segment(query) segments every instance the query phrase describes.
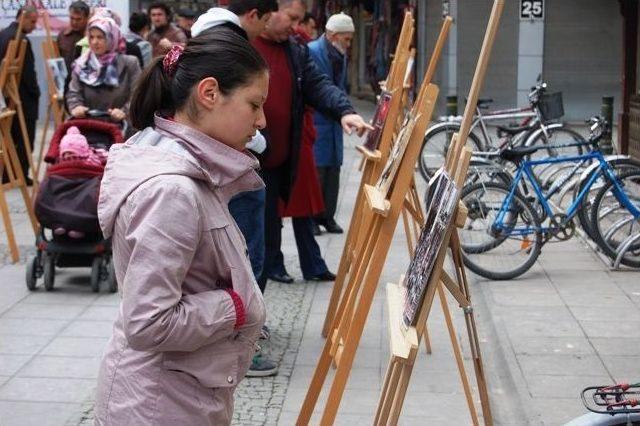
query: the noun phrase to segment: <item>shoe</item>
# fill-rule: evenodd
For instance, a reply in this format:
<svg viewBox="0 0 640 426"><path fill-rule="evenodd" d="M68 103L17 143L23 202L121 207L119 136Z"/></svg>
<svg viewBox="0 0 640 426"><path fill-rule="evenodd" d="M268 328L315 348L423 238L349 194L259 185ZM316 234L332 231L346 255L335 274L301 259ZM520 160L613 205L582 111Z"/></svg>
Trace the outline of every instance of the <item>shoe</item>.
<svg viewBox="0 0 640 426"><path fill-rule="evenodd" d="M270 334L270 329L265 325L264 325L261 330L261 333L259 339L267 341L270 340L271 332Z"/></svg>
<svg viewBox="0 0 640 426"><path fill-rule="evenodd" d="M337 234L341 234L344 232L342 228L332 219L329 220L328 219L324 225L328 233Z"/></svg>
<svg viewBox="0 0 640 426"><path fill-rule="evenodd" d="M319 225L315 222L313 222L312 227L313 234L314 236L318 236L322 235L322 231Z"/></svg>
<svg viewBox="0 0 640 426"><path fill-rule="evenodd" d="M304 279L307 281L315 281L319 282L326 281L335 281L336 277L336 275L331 272L327 270L327 271L321 274L312 277L306 278Z"/></svg>
<svg viewBox="0 0 640 426"><path fill-rule="evenodd" d="M269 277L270 280L282 283L289 284L294 282L294 279L286 272L282 274L277 273L273 274L272 273Z"/></svg>
<svg viewBox="0 0 640 426"><path fill-rule="evenodd" d="M246 374L246 377L267 377L276 375L278 371L278 367L276 363L270 360L263 358L261 353L254 355L252 360L252 364Z"/></svg>

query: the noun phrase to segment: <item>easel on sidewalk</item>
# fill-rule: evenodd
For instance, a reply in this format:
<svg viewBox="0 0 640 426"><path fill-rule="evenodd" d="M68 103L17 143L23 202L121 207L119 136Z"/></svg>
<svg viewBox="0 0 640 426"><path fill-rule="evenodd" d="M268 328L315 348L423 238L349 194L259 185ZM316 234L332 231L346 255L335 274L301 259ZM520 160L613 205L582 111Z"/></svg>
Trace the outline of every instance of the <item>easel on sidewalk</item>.
<svg viewBox="0 0 640 426"><path fill-rule="evenodd" d="M15 38L8 43L7 50L0 66L0 93L9 100L7 107L11 110L15 111L15 114L8 117L2 121L1 125L8 126L9 135L14 117L17 116L22 136L29 165L33 173L33 186L32 195L37 194L38 184L38 177L35 173L32 155L32 149L27 130L25 118L19 91L19 87L27 46L27 41L22 38L22 29L24 14L21 16ZM26 185L26 177L21 166L19 168L22 180L12 180L10 187L21 184ZM10 164L13 169L14 173L18 171L18 167L14 164ZM37 228L34 215L32 222L35 232ZM14 141L11 138L10 143L14 145ZM5 144L8 143L5 139Z"/></svg>
<svg viewBox="0 0 640 426"><path fill-rule="evenodd" d="M439 89L425 78L415 102L405 121L376 186L365 184L363 190L365 198L361 211L355 213L362 215L358 234L354 247L358 248L352 262L349 282L342 297L330 330L330 336L326 341L300 413L297 422L298 426L308 424L332 362L338 367L327 400L321 421L321 425L328 425L334 422L370 308L404 201L409 190L413 177L413 172L426 128L431 119Z"/></svg>
<svg viewBox="0 0 640 426"><path fill-rule="evenodd" d="M322 335L326 337L334 317L340 298L344 284L354 256L353 250L360 226L360 214L364 201L363 189L365 184L372 184L377 178L377 174L373 172L378 168L380 163L384 164L388 155L390 145L396 128L397 118L405 107L402 101L407 99L404 95L404 76L409 59L410 49L414 28L414 21L411 12L406 12L392 63L387 78L383 84L380 102L389 102L388 109L382 128L379 141L369 148L361 145L356 148L362 155L362 175L356 198L352 217L348 228L340 263L337 272L323 328ZM390 95L389 101L384 99Z"/></svg>
<svg viewBox="0 0 640 426"><path fill-rule="evenodd" d="M51 31L48 12L43 13L43 21L46 32L46 37L42 44L42 49L47 77L48 94L49 100L45 115L44 126L42 131L41 140L36 167L34 174L38 176L43 159L44 150L46 143L46 138L51 117L53 117L54 127L56 128L63 122L65 117L64 102L64 96L60 96L57 87L54 77L48 64L48 60L57 58L61 58L57 44L54 42Z"/></svg>
<svg viewBox="0 0 640 426"><path fill-rule="evenodd" d="M415 310L406 308L413 300L406 297L407 285L403 296L399 285L387 284L387 299L389 310L391 357L386 374L374 424L379 425L395 425L398 421L419 347L419 340L427 321L436 291L438 290L448 324L457 364L462 375L464 368L455 335L451 335L450 316L442 286L446 287L458 302L465 313L465 318L484 419L485 426L493 424L483 366L480 353L479 343L462 255L460 241L456 227L463 227L466 216L466 208L459 203L459 191L465 180L471 153L465 146L473 116L473 110L479 96L505 0L495 0L486 32L459 134L454 134L443 171L445 176L454 176L456 193L454 201L458 204L458 209L454 216L456 220L449 223L440 247L433 248L432 252L438 251L429 277L418 277L417 281L427 282L420 299L415 300ZM468 386L468 382L464 373L463 384L473 424L478 425L478 419ZM452 279L443 268L447 248L451 248L456 280ZM428 256L421 245L418 250L424 258L415 259L417 264L411 263L409 273ZM426 239L421 238L417 244L429 243ZM402 277L401 282L407 283L407 277ZM409 317L411 325L405 326ZM430 231L425 227L424 232ZM407 309L411 315L407 316Z"/></svg>
<svg viewBox="0 0 640 426"><path fill-rule="evenodd" d="M26 133L26 126L22 112L18 87L27 46L27 42L21 38L22 18L19 22L16 38L8 43L6 54L0 65L0 95L9 99L9 105L0 112L0 169L7 174L10 183L2 184L2 191L0 205L13 261L17 261L19 256L4 194L5 190L17 187L20 189L34 233L38 230L38 225L33 208L32 200L27 188L24 174L11 133L12 122L17 114L20 120L23 137ZM30 163L32 165L30 142L26 136L25 146ZM36 182L34 178L34 192L36 187Z"/></svg>
<svg viewBox="0 0 640 426"><path fill-rule="evenodd" d="M337 310L345 293L343 290L345 281L353 279L353 261L361 255L363 240L361 211L365 202L364 186L374 184L379 178L391 152L392 144L403 121L403 114L399 114L404 108L408 99L408 90L409 86L406 81L406 77L409 71L407 64L413 57L413 53L409 48L413 34L414 21L411 14L407 11L403 25L393 62L385 84L387 91L391 88L400 95L392 97L388 115L385 121L378 149L373 152L361 146L357 148L363 155L363 172L355 204L335 282L333 288L323 327L322 336L327 337L336 317ZM451 17L446 17L444 21L422 84L431 82L435 73L442 49L446 40L452 21ZM414 200L416 208L411 209L418 215L421 210L418 194L413 179L408 195L409 199Z"/></svg>

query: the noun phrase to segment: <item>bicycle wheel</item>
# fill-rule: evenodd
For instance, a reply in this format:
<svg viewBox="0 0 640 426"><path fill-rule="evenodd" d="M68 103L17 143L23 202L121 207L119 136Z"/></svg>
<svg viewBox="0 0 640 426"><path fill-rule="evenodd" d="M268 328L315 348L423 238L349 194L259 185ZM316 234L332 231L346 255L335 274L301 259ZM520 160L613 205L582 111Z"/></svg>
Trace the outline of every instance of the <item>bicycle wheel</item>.
<svg viewBox="0 0 640 426"><path fill-rule="evenodd" d="M509 186L512 180L512 176L504 165L497 162L488 161L481 158L472 157L469 164L469 168L467 173L467 177L465 181L465 186L483 182L498 182L503 184Z"/></svg>
<svg viewBox="0 0 640 426"><path fill-rule="evenodd" d="M460 125L455 123L451 123L432 131L427 130L420 153L419 168L421 175L427 182L433 175L444 163L448 150L452 134L459 131ZM476 134L470 132L466 145L471 149L475 151L482 151L482 144Z"/></svg>
<svg viewBox="0 0 640 426"><path fill-rule="evenodd" d="M613 181L608 181L600 190L594 200L591 217L591 227L597 244L607 256L615 260L618 255L617 251L620 245L630 240L634 236L640 235L640 217L635 217L623 204L614 193L614 185ZM636 208L640 210L640 170L633 170L619 176L618 180L624 194ZM640 238L631 244L621 260L622 264L636 268L640 267Z"/></svg>
<svg viewBox="0 0 640 426"><path fill-rule="evenodd" d="M595 241L595 237L591 225L591 211L595 197L606 181L602 175L594 181L591 187L582 199L577 212L577 218L583 230L591 239ZM640 163L629 158L615 158L607 161L607 162L618 176L629 171L640 169ZM591 177L593 173L602 173L599 168L595 168L584 174L575 189L573 199L575 199L580 194Z"/></svg>
<svg viewBox="0 0 640 426"><path fill-rule="evenodd" d="M585 138L577 132L567 127L547 129L547 134L541 132L530 142L526 146L545 145L558 146L566 144L586 142ZM572 146L565 148L550 148L538 151L530 157L532 159L572 155L581 155L585 150L586 146Z"/></svg>
<svg viewBox="0 0 640 426"><path fill-rule="evenodd" d="M512 279L521 275L531 268L540 253L542 244L542 234L540 230L540 221L536 212L520 194L515 193L504 219L502 229L496 229L495 222L498 214L509 192L508 186L495 182L473 184L463 189L461 199L469 210L465 225L459 232L465 265L476 274L492 280L505 280Z"/></svg>

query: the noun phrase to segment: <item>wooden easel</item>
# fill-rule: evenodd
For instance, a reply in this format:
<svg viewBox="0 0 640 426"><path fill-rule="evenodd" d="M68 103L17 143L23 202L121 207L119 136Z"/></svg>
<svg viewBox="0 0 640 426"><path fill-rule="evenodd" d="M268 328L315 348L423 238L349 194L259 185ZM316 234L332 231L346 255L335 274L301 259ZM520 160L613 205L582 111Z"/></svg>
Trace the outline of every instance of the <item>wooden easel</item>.
<svg viewBox="0 0 640 426"><path fill-rule="evenodd" d="M348 230L343 251L329 303L322 331L323 337L327 337L336 318L336 313L344 295L344 284L348 277L353 275L352 266L354 259L361 255L363 239L357 240L357 236L362 236L361 230L362 220L361 212L365 202L364 189L366 185L372 185L378 180L389 155L391 151L392 142L403 121L402 111L408 99L408 84L406 84L407 62L412 58L413 52L409 50L413 33L414 20L408 11L404 20L393 62L385 84L387 90L391 89L402 95L392 97L389 113L382 132L380 145L377 151L373 153L361 147L357 148L363 155L363 172L355 203L354 210ZM442 49L446 40L452 21L450 17L446 16L422 84L431 82L435 73ZM416 212L420 211L419 197L413 181L409 192L417 207Z"/></svg>
<svg viewBox="0 0 640 426"><path fill-rule="evenodd" d="M438 93L438 87L425 79L421 87L412 109L409 114L415 121L412 132L406 135L408 139L405 151L394 160L398 162L396 175L389 177L390 186L384 185L389 191L385 194L376 186L364 184L363 190L365 201L362 206L360 227L354 247L358 247L358 253L352 260L350 278L335 315L330 336L326 341L303 405L297 421L298 426L308 424L332 362L336 363L337 369L327 400L321 421L321 425L328 425L334 422L370 308L404 201L409 190L413 177L413 172L426 128L431 119ZM396 143L404 146L404 137L399 137Z"/></svg>
<svg viewBox="0 0 640 426"><path fill-rule="evenodd" d="M19 175L22 176L20 165L17 156L14 145L11 141L10 128L7 137L7 126L3 124L11 116L15 114L15 111L6 109L0 112L0 175L1 177L6 169L10 181L15 181L15 173L11 165L17 163L19 171ZM8 205L5 195L5 185L0 184L0 211L7 236L7 240L11 256L12 262L16 263L19 259L19 252L11 219ZM25 185L19 186L23 190L22 194L26 201L29 197Z"/></svg>
<svg viewBox="0 0 640 426"><path fill-rule="evenodd" d="M18 119L24 143L29 165L33 173L33 188L32 195L37 193L38 183L38 177L35 173L32 155L32 149L28 134L23 110L19 92L19 87L27 46L27 41L21 38L22 18L19 24L16 38L8 43L7 50L0 66L0 92L9 100L7 107L11 110L15 111ZM9 126L9 134L14 118L13 114L1 123ZM12 181L11 188L16 184L21 184L17 181ZM14 171L16 171L16 165L12 164ZM26 180L23 179L21 183L26 184Z"/></svg>
<svg viewBox="0 0 640 426"><path fill-rule="evenodd" d="M42 44L43 57L45 64L45 68L47 76L49 101L45 115L44 126L42 131L41 140L36 167L34 174L38 176L43 159L44 152L50 119L53 118L54 125L56 128L63 122L65 117L64 102L64 97L59 96L56 83L47 63L48 59L61 58L57 44L55 43L51 34L51 30L49 22L49 15L45 12L43 15L43 21L46 32L46 37Z"/></svg>
<svg viewBox="0 0 640 426"><path fill-rule="evenodd" d="M415 327L404 327L401 321L401 308L402 304L399 286L391 283L387 287L387 295L391 344L391 357L386 374L374 424L379 425L393 425L397 424L417 354L420 340L437 290L439 294L446 319L450 322L443 286L453 295L463 309L468 333L485 425L493 424L483 366L480 353L479 341L471 304L459 237L456 227L463 227L466 216L466 208L458 203L458 210L454 220L448 228L440 248L421 303ZM504 0L495 0L482 47L459 134L453 136L450 150L446 158L445 170L454 177L457 188L461 188L465 179L471 154L465 146L473 116L473 110L479 95L504 4ZM478 425L478 419L465 375L462 379L473 424ZM450 277L442 267L449 247L454 266L456 280ZM452 327L448 324L457 364L462 373L464 367L455 335L451 335Z"/></svg>
<svg viewBox="0 0 640 426"><path fill-rule="evenodd" d="M380 138L380 144L377 150L371 151L362 146L356 147L362 155L362 161L361 168L363 172L354 207L354 212L361 211L364 200L363 188L365 184L370 184L374 183L379 172L375 173L380 164L384 164L388 155L390 143L396 127L397 119L404 107L403 100L407 100L404 94L404 76L410 55L410 49L414 28L414 21L411 12L406 12L392 63L387 78L381 86L392 95L386 120ZM336 311L342 292L343 286L353 258L353 249L360 225L360 215L353 213L346 236L340 263L337 272L323 328L322 335L326 337Z"/></svg>
<svg viewBox="0 0 640 426"><path fill-rule="evenodd" d="M21 38L22 18L18 26L16 37L8 43L5 56L0 64L0 95L10 100L6 109L0 113L0 136L2 140L2 165L6 172L10 182L6 184L2 184L3 190L18 187L21 191L34 233L38 231L38 225L33 208L32 200L27 188L25 176L20 163L11 133L11 129L14 118L17 114L19 120L22 134L25 141L25 148L30 166L33 167L31 148L27 132L19 92L19 84L27 46L27 42ZM34 195L37 190L37 179L34 174ZM9 229L10 223L5 220L5 226ZM7 230L8 235L14 231Z"/></svg>

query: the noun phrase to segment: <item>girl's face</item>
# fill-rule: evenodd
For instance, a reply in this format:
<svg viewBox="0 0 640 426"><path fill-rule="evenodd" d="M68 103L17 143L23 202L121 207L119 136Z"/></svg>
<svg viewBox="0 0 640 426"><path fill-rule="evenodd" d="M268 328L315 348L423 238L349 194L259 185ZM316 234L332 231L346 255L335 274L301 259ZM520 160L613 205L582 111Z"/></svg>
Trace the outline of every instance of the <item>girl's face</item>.
<svg viewBox="0 0 640 426"><path fill-rule="evenodd" d="M253 77L249 84L238 88L227 95L223 95L217 88L217 81L212 79L215 83L215 89L203 89L203 83L209 79L203 80L196 88L200 103L205 108L201 108L196 124L203 133L237 150L241 151L245 149L246 145L256 133L257 129L263 129L266 125L266 120L263 109L263 105L267 98L269 81L268 72L264 71Z"/></svg>
<svg viewBox="0 0 640 426"><path fill-rule="evenodd" d="M96 56L100 56L106 53L107 49L107 40L104 32L97 28L91 28L89 31L89 44L90 48Z"/></svg>

